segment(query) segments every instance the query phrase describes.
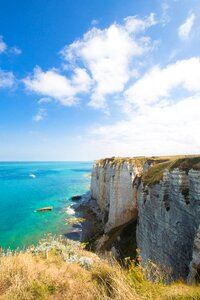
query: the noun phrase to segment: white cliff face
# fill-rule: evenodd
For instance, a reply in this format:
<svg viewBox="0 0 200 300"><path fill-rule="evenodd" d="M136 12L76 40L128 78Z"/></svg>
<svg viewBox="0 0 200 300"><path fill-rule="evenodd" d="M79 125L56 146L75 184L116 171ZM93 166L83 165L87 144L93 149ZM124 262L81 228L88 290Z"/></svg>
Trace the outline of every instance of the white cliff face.
<svg viewBox="0 0 200 300"><path fill-rule="evenodd" d="M139 218L137 228L137 245L141 252L141 255L144 260L150 259L157 263L165 266L171 270L173 278L186 277L189 271L189 265L192 258L192 252L195 233L200 222L200 171L190 170L188 176L185 171L176 169L170 172L165 172L162 182L151 187L146 187L140 186L140 195L138 203Z"/></svg>
<svg viewBox="0 0 200 300"><path fill-rule="evenodd" d="M191 270L197 269L197 261L200 255L199 250L193 250L194 240L196 232L200 223L200 171L191 169L187 172L177 168L170 171L165 171L162 180L158 183L148 186L144 186L141 179L142 173L150 167L152 161L145 160L142 164L136 164L128 162L124 162L120 164L107 162L103 164L99 163L94 166L92 176L91 186L92 198L96 200L99 206L103 216L104 230L105 234L101 242L107 241L112 230L137 219L138 218L137 230L136 234L137 240L137 246L140 250L144 262L149 259L171 270L173 278L186 278L189 272L189 265ZM192 255L194 263L192 264Z"/></svg>
<svg viewBox="0 0 200 300"><path fill-rule="evenodd" d="M92 198L96 199L97 203L104 214L105 232L107 232L114 228L129 222L131 220L137 218L137 198L134 189L134 180L137 185L137 179L141 174L142 168L131 165L127 163L123 163L122 165L118 165L111 166L109 163L104 166L100 165L96 165L93 170L92 175L92 181L91 186Z"/></svg>

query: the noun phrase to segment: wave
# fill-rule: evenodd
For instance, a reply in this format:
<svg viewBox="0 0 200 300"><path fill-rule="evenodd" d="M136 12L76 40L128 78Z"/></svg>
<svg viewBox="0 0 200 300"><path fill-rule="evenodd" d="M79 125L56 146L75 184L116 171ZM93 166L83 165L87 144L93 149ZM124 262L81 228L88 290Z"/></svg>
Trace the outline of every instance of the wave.
<svg viewBox="0 0 200 300"><path fill-rule="evenodd" d="M36 178L36 175L34 174L29 174L29 178L30 177L34 179Z"/></svg>
<svg viewBox="0 0 200 300"><path fill-rule="evenodd" d="M74 215L75 214L75 210L70 206L69 205L66 209L65 207L65 212L69 215Z"/></svg>

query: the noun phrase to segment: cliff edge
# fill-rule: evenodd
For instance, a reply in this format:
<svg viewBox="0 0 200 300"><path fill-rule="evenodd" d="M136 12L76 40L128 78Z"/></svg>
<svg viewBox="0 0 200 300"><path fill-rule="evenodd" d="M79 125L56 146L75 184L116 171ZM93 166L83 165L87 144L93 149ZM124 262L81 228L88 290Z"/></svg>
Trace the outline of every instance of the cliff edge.
<svg viewBox="0 0 200 300"><path fill-rule="evenodd" d="M200 272L199 229L200 219L200 156L175 156L169 157L108 158L97 161L93 168L91 182L91 194L99 209L100 214L104 229L104 234L98 241L97 246L97 250L110 249L117 255L128 248L134 253L136 247L140 249L140 254L144 263L150 259L152 261L168 269L171 273L172 279L187 278L190 283L199 282ZM134 243L135 240L135 245L129 245Z"/></svg>

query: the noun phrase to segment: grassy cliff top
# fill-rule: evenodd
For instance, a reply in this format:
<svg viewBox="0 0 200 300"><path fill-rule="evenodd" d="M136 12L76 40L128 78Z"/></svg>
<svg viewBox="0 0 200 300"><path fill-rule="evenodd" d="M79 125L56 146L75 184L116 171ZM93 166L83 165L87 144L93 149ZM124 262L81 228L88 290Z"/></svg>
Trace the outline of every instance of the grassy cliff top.
<svg viewBox="0 0 200 300"><path fill-rule="evenodd" d="M177 168L184 171L188 173L190 169L199 170L200 170L200 154L199 156L195 156L175 157L169 157L169 159L165 162L159 163L152 166L147 172L146 171L142 177L142 182L143 180L144 185L152 185L158 183L162 180L164 171L167 170L171 171L172 170L176 168Z"/></svg>
<svg viewBox="0 0 200 300"><path fill-rule="evenodd" d="M132 164L130 163L134 163L136 159L141 162L146 159L144 158L146 157L140 157L136 158L130 157L113 157L109 158L106 158L97 160L95 163L95 165L99 165L105 167L108 163L111 166L117 166L117 165L119 166L126 162Z"/></svg>
<svg viewBox="0 0 200 300"><path fill-rule="evenodd" d="M114 157L100 159L95 162L95 165L100 165L104 167L104 166L108 164L112 166L117 165L121 165L126 162L126 163L131 164L143 164L148 161L150 162L161 163L169 161L186 160L192 160L197 158L200 157L200 155L178 155L176 156L152 156L146 157L148 156L127 157Z"/></svg>
<svg viewBox="0 0 200 300"><path fill-rule="evenodd" d="M145 162L150 161L166 161L167 159L167 157L151 157L140 156L136 157L115 157L100 159L95 162L95 165L100 165L104 167L108 164L111 166L120 166L124 163L132 164L138 166L143 166Z"/></svg>
<svg viewBox="0 0 200 300"><path fill-rule="evenodd" d="M158 183L162 180L164 171L167 170L172 170L178 168L183 171L187 172L191 169L200 170L200 155L178 155L176 156L157 156L147 157L143 156L139 157L114 157L101 159L96 161L95 165L99 165L103 167L108 165L112 167L119 167L125 163L139 167L143 167L146 162L153 165L148 171L143 174L142 179L144 185L152 185Z"/></svg>

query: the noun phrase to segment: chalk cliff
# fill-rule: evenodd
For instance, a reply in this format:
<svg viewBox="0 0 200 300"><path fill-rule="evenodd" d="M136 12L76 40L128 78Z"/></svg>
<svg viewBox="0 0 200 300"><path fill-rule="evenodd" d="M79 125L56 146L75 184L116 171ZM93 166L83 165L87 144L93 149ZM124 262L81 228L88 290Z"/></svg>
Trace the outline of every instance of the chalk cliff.
<svg viewBox="0 0 200 300"><path fill-rule="evenodd" d="M186 279L189 273L190 282L194 282L200 274L200 254L194 241L199 245L199 234L198 229L200 222L200 157L164 157L158 158L154 157L148 158L143 157L137 158L113 158L97 161L93 169L91 183L91 191L92 197L96 202L99 207L104 227L104 235L100 239L97 247L111 249L123 238L122 231L131 223L137 222L137 230L133 228L137 243L143 262L149 259L171 270L172 277L176 279L180 277Z"/></svg>

